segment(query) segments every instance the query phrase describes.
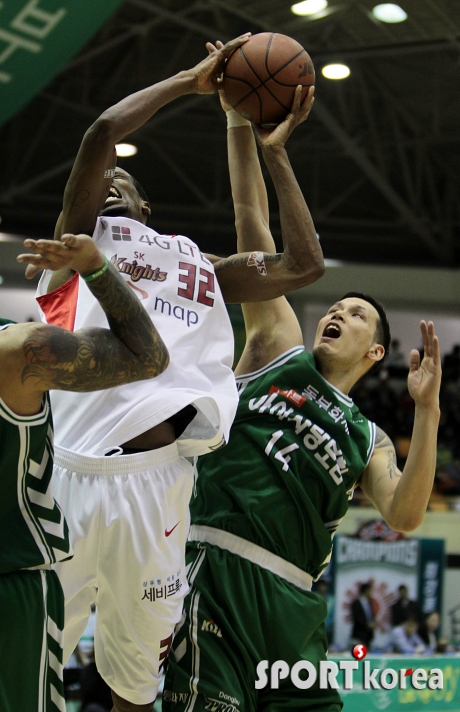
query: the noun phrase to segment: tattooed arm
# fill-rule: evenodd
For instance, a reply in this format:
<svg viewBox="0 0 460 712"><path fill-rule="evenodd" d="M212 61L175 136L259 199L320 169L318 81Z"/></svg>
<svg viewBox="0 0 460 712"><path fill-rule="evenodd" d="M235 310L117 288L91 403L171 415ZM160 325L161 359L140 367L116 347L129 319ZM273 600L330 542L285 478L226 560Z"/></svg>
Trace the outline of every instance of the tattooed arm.
<svg viewBox="0 0 460 712"><path fill-rule="evenodd" d="M219 283L226 302L258 303L252 308L245 308L246 329L251 329L252 323L260 325L260 318L269 313L273 314L276 304L266 305L260 303L282 296L288 292L316 281L324 272L323 256L316 234L312 218L289 161L284 145L294 128L306 119L313 104L313 90L301 105L301 92L297 89L291 113L276 129L254 128L266 164L271 175L278 199L284 252L276 253L275 244L269 228L267 195L251 126L239 126L228 129L229 164L238 240L238 255L216 263L215 267ZM248 269L248 258L253 250L257 251L260 270L256 264ZM282 308L284 300L280 300L281 322L288 316Z"/></svg>
<svg viewBox="0 0 460 712"><path fill-rule="evenodd" d="M437 432L440 414L439 407L439 392L441 375L439 345L432 323L421 322L421 329L425 352L422 362L417 351L411 351L410 368L408 380L409 392L415 402L415 417L409 453L402 474L397 467L395 449L387 435L378 428L374 451L368 467L363 474L360 483L366 495L383 516L390 527L398 531L411 531L421 524L433 486L435 472Z"/></svg>
<svg viewBox="0 0 460 712"><path fill-rule="evenodd" d="M89 328L74 333L58 327L33 323L13 325L0 333L0 397L18 414L33 414L39 409L43 392L52 388L65 390L84 391L97 390L156 376L164 371L168 363L168 353L165 345L141 303L110 264L104 270L104 258L89 236L71 236L65 235L62 242L26 240L25 245L38 251L39 255L21 255L18 259L38 269L58 269L66 265L85 276L101 270L101 274L87 284L106 313L110 329Z"/></svg>
<svg viewBox="0 0 460 712"><path fill-rule="evenodd" d="M302 105L298 89L291 113L279 126L270 130L248 124L231 126L227 131L228 159L237 235L237 246L239 254L216 264L216 273L225 301L242 301L246 333L246 347L235 370L235 374L246 373L258 369L292 347L303 344L303 337L297 317L284 295L288 292L311 283L321 277L324 272L323 256L311 216L290 164L284 145L292 131L307 118L313 104L312 89ZM264 159L273 180L278 198L284 251L278 254L270 228L268 197L259 159L254 132L260 145ZM248 267L248 258L252 250L262 253L260 271L256 266ZM230 106L221 90L220 97L223 110L229 112Z"/></svg>

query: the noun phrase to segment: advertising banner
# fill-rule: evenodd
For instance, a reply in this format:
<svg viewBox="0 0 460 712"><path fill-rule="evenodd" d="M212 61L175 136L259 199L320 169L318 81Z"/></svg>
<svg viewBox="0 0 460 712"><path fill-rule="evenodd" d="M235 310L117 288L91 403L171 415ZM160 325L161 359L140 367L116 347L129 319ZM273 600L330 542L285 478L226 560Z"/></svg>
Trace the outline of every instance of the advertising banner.
<svg viewBox="0 0 460 712"><path fill-rule="evenodd" d="M360 584L371 581L373 585L371 601L376 621L374 633L373 648L384 651L389 642L390 626L390 607L397 597L398 585L405 584L408 588L410 600L417 600L418 569L420 540L399 540L392 542L373 540L367 541L360 539L338 535L335 540L334 548L335 568L335 626L334 645L340 650L348 649L351 632L351 604L359 595Z"/></svg>
<svg viewBox="0 0 460 712"><path fill-rule="evenodd" d="M52 79L115 11L124 0L3 0L0 4L0 126L20 109Z"/></svg>
<svg viewBox="0 0 460 712"><path fill-rule="evenodd" d="M435 610L441 613L444 564L444 541L439 539L400 539L392 541L370 540L339 535L335 539L332 570L334 582L335 617L334 630L334 646L339 650L349 649L351 630L351 602L359 597L359 590L362 583L372 582L371 604L376 622L371 650L387 652L391 627L391 606L398 597L398 587L403 584L407 586L409 598L418 602L422 614Z"/></svg>
<svg viewBox="0 0 460 712"><path fill-rule="evenodd" d="M426 613L436 610L440 612L442 608L443 578L443 573L445 565L444 558L444 541L437 539L422 539L421 543L419 569L418 584L418 600L422 612Z"/></svg>

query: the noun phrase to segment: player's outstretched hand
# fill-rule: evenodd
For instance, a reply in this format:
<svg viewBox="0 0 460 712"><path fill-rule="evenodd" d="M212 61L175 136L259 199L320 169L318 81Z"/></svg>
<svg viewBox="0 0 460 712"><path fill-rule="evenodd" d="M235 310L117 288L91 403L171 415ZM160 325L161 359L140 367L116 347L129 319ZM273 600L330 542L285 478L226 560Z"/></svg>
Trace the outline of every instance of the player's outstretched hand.
<svg viewBox="0 0 460 712"><path fill-rule="evenodd" d="M426 321L421 321L420 325L424 349L424 356L420 362L420 353L416 350L412 350L410 356L410 368L408 378L408 389L417 406L424 408L439 408L439 394L441 379L441 363L439 343L438 338L435 334L433 322L429 322L427 326Z"/></svg>
<svg viewBox="0 0 460 712"><path fill-rule="evenodd" d="M228 101L227 101L223 87L223 77L224 76L220 75L217 80L218 89L221 106L224 112L229 111L232 107ZM211 54L222 49L224 45L219 39L215 45L210 42L206 43L206 47L209 54Z"/></svg>
<svg viewBox="0 0 460 712"><path fill-rule="evenodd" d="M93 241L91 237L82 234L78 235L64 234L60 241L54 240L38 240L28 239L24 241L24 246L34 251L36 254L29 253L21 254L17 257L17 262L27 263L25 275L30 280L41 270L46 269L54 271L66 268L85 274L97 271L104 263L104 257Z"/></svg>
<svg viewBox="0 0 460 712"><path fill-rule="evenodd" d="M192 69L189 71L193 73L194 80L193 83L193 93L204 94L214 93L218 88L218 80L223 71L225 61L232 52L247 41L252 34L249 32L224 44L218 41L219 48L207 42L208 56Z"/></svg>
<svg viewBox="0 0 460 712"><path fill-rule="evenodd" d="M254 124L254 130L258 144L263 148L276 146L283 147L291 134L296 127L307 119L314 102L314 86L310 87L304 101L301 102L302 87L300 84L296 89L293 103L291 111L283 122L274 127L267 128L261 125Z"/></svg>

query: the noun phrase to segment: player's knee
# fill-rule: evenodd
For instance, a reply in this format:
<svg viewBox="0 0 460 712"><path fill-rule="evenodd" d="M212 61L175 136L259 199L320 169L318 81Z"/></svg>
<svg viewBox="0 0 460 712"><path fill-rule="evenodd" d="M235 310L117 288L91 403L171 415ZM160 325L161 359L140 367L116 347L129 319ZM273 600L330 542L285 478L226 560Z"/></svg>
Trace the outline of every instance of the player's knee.
<svg viewBox="0 0 460 712"><path fill-rule="evenodd" d="M150 703L143 705L137 705L126 700L120 697L112 690L111 692L114 705L112 712L153 712L154 700Z"/></svg>

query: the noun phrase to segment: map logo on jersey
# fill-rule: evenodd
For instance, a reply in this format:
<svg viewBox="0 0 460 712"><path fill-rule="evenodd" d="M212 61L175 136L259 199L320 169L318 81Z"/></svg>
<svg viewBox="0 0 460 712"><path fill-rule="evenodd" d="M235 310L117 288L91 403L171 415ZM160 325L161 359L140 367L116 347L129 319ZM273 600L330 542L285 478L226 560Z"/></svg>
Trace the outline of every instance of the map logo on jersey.
<svg viewBox="0 0 460 712"><path fill-rule="evenodd" d="M128 262L126 257L120 257L119 259L116 253L110 261L117 270L117 271L130 276L133 282L136 282L142 279L161 282L165 281L168 273L160 271L160 267L152 268L151 264L143 265L139 265L137 261Z"/></svg>
<svg viewBox="0 0 460 712"><path fill-rule="evenodd" d="M126 241L130 241L132 240L130 231L129 227L112 226L111 230L112 232L112 239L119 241L121 240Z"/></svg>

